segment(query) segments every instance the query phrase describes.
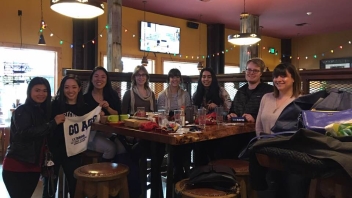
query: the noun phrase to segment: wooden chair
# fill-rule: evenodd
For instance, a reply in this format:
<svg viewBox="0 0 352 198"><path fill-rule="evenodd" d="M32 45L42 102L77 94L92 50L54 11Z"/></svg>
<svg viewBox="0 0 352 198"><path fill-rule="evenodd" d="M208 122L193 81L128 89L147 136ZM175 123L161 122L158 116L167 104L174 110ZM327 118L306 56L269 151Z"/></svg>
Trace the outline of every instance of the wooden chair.
<svg viewBox="0 0 352 198"><path fill-rule="evenodd" d="M212 197L221 198L236 198L240 197L238 196L239 192L233 193L230 194L225 192L213 189L207 188L192 188L187 185L187 178L176 183L175 190L175 192L183 198L214 198Z"/></svg>
<svg viewBox="0 0 352 198"><path fill-rule="evenodd" d="M126 165L114 163L106 163L99 163L89 164L78 168L74 171L74 175L77 180L76 190L75 194L75 198L91 197L104 198L109 198L109 196L117 196L119 193L119 198L129 198L129 193L128 189L127 176L129 169Z"/></svg>
<svg viewBox="0 0 352 198"><path fill-rule="evenodd" d="M334 197L337 198L346 198L348 194L347 195L348 190L347 189L348 187L352 187L352 179L347 177L348 176L341 174L343 175L337 175L327 178L322 178L312 179L310 185L309 191L308 198L321 198L323 197L320 192L319 188L321 183L325 182L329 183L333 185L334 185ZM260 165L265 167L282 171L284 171L283 164L283 163L280 159L263 154L259 153L256 153L256 157Z"/></svg>
<svg viewBox="0 0 352 198"><path fill-rule="evenodd" d="M250 185L249 178L249 163L248 161L232 159L220 159L222 160L218 160L210 162L210 164L215 165L219 165L226 166L231 168L235 171L236 175L236 178L240 185L240 192L241 198L253 198L257 197L256 195L256 191L252 190Z"/></svg>

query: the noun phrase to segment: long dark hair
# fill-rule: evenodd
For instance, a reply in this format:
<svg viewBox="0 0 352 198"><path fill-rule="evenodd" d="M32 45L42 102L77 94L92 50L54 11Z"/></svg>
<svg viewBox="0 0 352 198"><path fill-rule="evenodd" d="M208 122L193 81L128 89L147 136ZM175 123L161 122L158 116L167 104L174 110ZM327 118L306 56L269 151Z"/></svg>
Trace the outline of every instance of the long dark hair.
<svg viewBox="0 0 352 198"><path fill-rule="evenodd" d="M93 77L95 73L95 72L99 70L104 72L106 76L106 84L103 89L103 99L110 98L114 101L119 102L121 101L119 96L118 94L112 87L111 81L107 71L104 67L100 66L98 66L94 68L92 73L91 73L88 87L87 92L87 93L91 94L91 93L94 88L94 86L92 82Z"/></svg>
<svg viewBox="0 0 352 198"><path fill-rule="evenodd" d="M203 97L205 96L207 104L210 101L218 105L222 105L224 102L222 98L221 100L220 93L220 87L218 83L217 78L214 72L211 68L205 68L201 70L200 75L198 81L198 85L197 87L195 96L193 98L193 104L198 106L199 107L202 105L203 101ZM202 81L203 72L207 71L211 73L212 79L211 85L210 85L208 89L206 89L201 81Z"/></svg>
<svg viewBox="0 0 352 198"><path fill-rule="evenodd" d="M42 77L34 77L29 83L28 87L27 88L27 97L25 103L25 104L29 104L34 105L36 104L34 100L31 97L31 92L34 86L37 85L43 85L46 87L47 91L47 95L46 100L42 103L40 104L40 108L43 110L46 115L47 118L49 119L51 116L51 88L49 83L48 80Z"/></svg>
<svg viewBox="0 0 352 198"><path fill-rule="evenodd" d="M69 74L63 78L60 84L60 86L56 94L55 99L59 104L60 106L60 110L63 110L61 111L66 112L66 106L67 98L64 93L64 89L66 81L70 79L76 80L75 81L79 87L80 88L81 88L77 96L77 99L76 104L78 108L80 108L82 107L84 103L82 87L81 81L79 79L77 75L75 75Z"/></svg>
<svg viewBox="0 0 352 198"><path fill-rule="evenodd" d="M299 73L295 66L290 63L280 63L280 64L276 66L272 74L273 76L273 78L277 78L279 76L287 76L287 75L286 71L291 74L291 76L293 79L294 80L293 85L293 95L290 97L298 97L301 93L301 78ZM274 94L275 98L278 98L279 96L279 91L275 85L274 88Z"/></svg>

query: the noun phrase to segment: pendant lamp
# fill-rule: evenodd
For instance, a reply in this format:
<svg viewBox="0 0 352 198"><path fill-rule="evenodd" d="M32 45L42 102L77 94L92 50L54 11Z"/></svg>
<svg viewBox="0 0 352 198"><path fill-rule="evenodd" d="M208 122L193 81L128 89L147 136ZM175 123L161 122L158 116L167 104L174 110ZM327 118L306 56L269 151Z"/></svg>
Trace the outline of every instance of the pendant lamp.
<svg viewBox="0 0 352 198"><path fill-rule="evenodd" d="M43 34L41 33L39 37L38 45L46 45L46 44Z"/></svg>
<svg viewBox="0 0 352 198"><path fill-rule="evenodd" d="M94 18L103 14L104 12L104 6L102 2L95 0L51 0L51 9L63 15L73 18L81 19L85 19Z"/></svg>
<svg viewBox="0 0 352 198"><path fill-rule="evenodd" d="M254 17L257 17L258 21L257 25L258 23L259 25L259 17L257 16L251 15L245 12L245 0L244 1L244 11L240 16L240 31L241 33L234 34L232 35L228 35L228 42L229 42L235 45L252 45L260 41L261 39L259 35L255 32L248 32L247 31L248 20L250 20ZM254 27L250 28L253 31Z"/></svg>
<svg viewBox="0 0 352 198"><path fill-rule="evenodd" d="M145 55L145 50L143 53L142 62L141 60L142 66L146 66L148 65L148 61L147 57L149 53L149 51L147 55ZM144 7L144 22L145 22L146 22L146 18L145 5L147 1L143 1ZM146 44L145 39L145 31L144 34L144 50L145 48L145 42ZM146 23L143 23L145 24L146 24Z"/></svg>

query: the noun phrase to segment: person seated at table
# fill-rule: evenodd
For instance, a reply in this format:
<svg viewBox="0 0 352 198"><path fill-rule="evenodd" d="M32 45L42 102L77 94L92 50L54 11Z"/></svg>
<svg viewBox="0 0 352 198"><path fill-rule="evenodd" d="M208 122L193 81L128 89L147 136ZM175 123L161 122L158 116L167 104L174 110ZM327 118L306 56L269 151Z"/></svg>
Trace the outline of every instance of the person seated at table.
<svg viewBox="0 0 352 198"><path fill-rule="evenodd" d="M263 74L263 70L266 68L265 64L263 60L259 58L254 58L247 61L246 71L245 76L247 83L240 88L238 90L232 102L230 110L230 114L228 114L228 118L235 117L243 117L249 122L255 122L257 115L259 110L260 102L264 94L271 92L273 92L273 86L263 82L262 83L260 78Z"/></svg>
<svg viewBox="0 0 352 198"><path fill-rule="evenodd" d="M166 89L159 93L158 99L157 101L158 109L164 108L166 111L171 110L171 111L180 109L191 105L190 94L186 91L182 89L180 85L182 82L182 78L181 73L178 69L174 68L169 71L167 80L168 86ZM174 166L174 181L176 182L187 177L187 173L186 170L190 168L185 167L188 163L186 162L190 160L192 146L188 144L184 145L178 146L174 148L174 160L173 158Z"/></svg>
<svg viewBox="0 0 352 198"><path fill-rule="evenodd" d="M204 108L208 109L208 113L212 113L217 106L223 106L226 112L229 110L231 104L231 100L229 95L227 91L222 87L220 87L218 83L217 78L214 72L211 68L203 68L200 73L199 77L198 84L196 91L193 96L193 105L195 105L199 108ZM199 160L198 165L203 165L208 164L209 161L215 159L216 152L215 148L217 147L216 142L218 141L208 141L196 144L197 151L199 155Z"/></svg>
<svg viewBox="0 0 352 198"><path fill-rule="evenodd" d="M190 94L186 91L181 88L182 80L181 73L178 69L174 68L169 71L167 80L168 86L166 89L159 93L157 103L158 109L164 108L166 111L171 110L178 110L182 108L183 107L184 108L191 105Z"/></svg>
<svg viewBox="0 0 352 198"><path fill-rule="evenodd" d="M120 98L117 92L113 90L110 79L109 75L104 67L99 66L95 67L90 76L89 83L87 89L87 91L84 95L84 101L88 104L91 109L93 109L99 105L102 107L102 115L118 115L121 111L121 105ZM103 153L101 161L106 162L112 161L115 156L117 152L117 145L120 153L125 152L125 148L123 146L119 146L119 143L116 144L108 139L108 138L112 137L98 131L91 131L88 145L88 149L98 152Z"/></svg>
<svg viewBox="0 0 352 198"><path fill-rule="evenodd" d="M52 160L54 163L54 177L52 178L44 177L43 184L43 198L55 197L55 195L57 188L57 184L59 173L61 166L65 175L70 195L72 198L75 194L75 190L77 181L74 176L74 170L81 166L81 159L80 155L76 155L68 157L67 155L63 124L59 124L55 131L52 135L48 137L48 145L49 149L53 156ZM90 112L91 109L89 107L86 103L84 103L82 90L81 87L81 82L77 76L71 74L63 78L61 82L56 95L52 103L52 118L58 115L64 115L68 117L78 116L82 116Z"/></svg>
<svg viewBox="0 0 352 198"><path fill-rule="evenodd" d="M263 82L262 83L260 78L262 75L263 71L266 67L264 61L259 58L253 58L247 61L245 77L248 82L240 88L238 90L231 105L230 112L227 116L229 121L233 117L244 117L247 122L255 122L259 109L261 99L265 93L273 92L273 86ZM255 137L255 133L254 131L251 133L245 133L234 136L228 137L218 141L222 141L218 145L216 154L216 158L223 159L231 159L236 158L240 152L248 143L251 139Z"/></svg>
<svg viewBox="0 0 352 198"><path fill-rule="evenodd" d="M35 190L39 180L42 166L44 162L44 157L45 141L48 135L52 134L58 125L65 121L65 117L63 114L55 116L53 119L51 116L51 90L49 82L45 78L39 77L34 77L29 83L27 89L27 97L24 104L19 106L13 113L11 118L10 133L10 141L2 167L2 174L3 180L10 197L15 198L27 198L31 197Z"/></svg>
<svg viewBox="0 0 352 198"><path fill-rule="evenodd" d="M123 97L122 104L122 114L128 114L133 115L136 113L137 107L144 107L146 112L153 112L157 110L157 105L154 92L150 89L149 85L149 81L150 77L148 72L144 66L136 66L132 74L131 79L132 85L130 90L126 91ZM146 152L147 156L151 156L151 142L146 140L141 140L133 147L132 156L135 161L139 161L141 155L142 149ZM160 168L165 152L165 145L160 143L156 143L157 152L156 157L157 163Z"/></svg>
<svg viewBox="0 0 352 198"><path fill-rule="evenodd" d="M273 74L274 92L265 94L261 101L256 123L256 135L260 136L261 133L268 134L272 133L271 129L274 125L279 116L285 107L295 99L301 95L301 79L296 67L289 63L282 63L274 68ZM284 197L291 198L304 198L306 197L310 180L302 176L273 170L268 171L266 176L268 185L268 190L265 192L258 192L258 198L267 197L273 197L280 198Z"/></svg>
<svg viewBox="0 0 352 198"><path fill-rule="evenodd" d="M193 105L199 106L197 107L199 108L203 107L209 110L207 111L210 112L214 111L215 107L219 106L223 106L226 112L227 111L228 111L231 105L231 101L230 97L228 93L224 88L219 86L217 78L213 70L212 69L207 67L208 68L203 68L200 73L200 74L196 91L193 96L192 101L193 99Z"/></svg>

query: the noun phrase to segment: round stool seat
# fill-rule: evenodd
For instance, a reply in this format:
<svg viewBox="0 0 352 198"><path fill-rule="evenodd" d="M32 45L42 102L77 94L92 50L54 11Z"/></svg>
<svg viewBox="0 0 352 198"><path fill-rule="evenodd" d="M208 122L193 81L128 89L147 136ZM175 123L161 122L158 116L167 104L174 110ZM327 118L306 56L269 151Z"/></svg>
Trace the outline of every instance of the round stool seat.
<svg viewBox="0 0 352 198"><path fill-rule="evenodd" d="M117 179L123 177L124 177L128 174L129 170L128 166L121 164L106 162L102 163L89 164L84 166L78 167L74 172L74 174L75 178L80 180L87 181L107 181Z"/></svg>
<svg viewBox="0 0 352 198"><path fill-rule="evenodd" d="M110 196L115 196L119 194L119 198L128 198L129 196L127 180L127 176L129 169L126 165L114 163L105 162L103 163L98 163L85 165L78 168L74 171L74 175L77 180L76 190L74 198L78 198L93 197L102 198L106 198Z"/></svg>
<svg viewBox="0 0 352 198"><path fill-rule="evenodd" d="M176 193L180 195L182 195L183 198L208 198L212 197L221 198L237 198L238 196L238 192L235 193L237 194L232 193L230 194L226 192L214 189L208 188L193 188L187 184L188 179L184 179L176 183L175 188Z"/></svg>
<svg viewBox="0 0 352 198"><path fill-rule="evenodd" d="M214 165L221 165L226 166L231 168L235 171L236 175L240 176L241 175L249 175L249 162L244 160L226 159L219 159L221 160L212 161L211 164Z"/></svg>

